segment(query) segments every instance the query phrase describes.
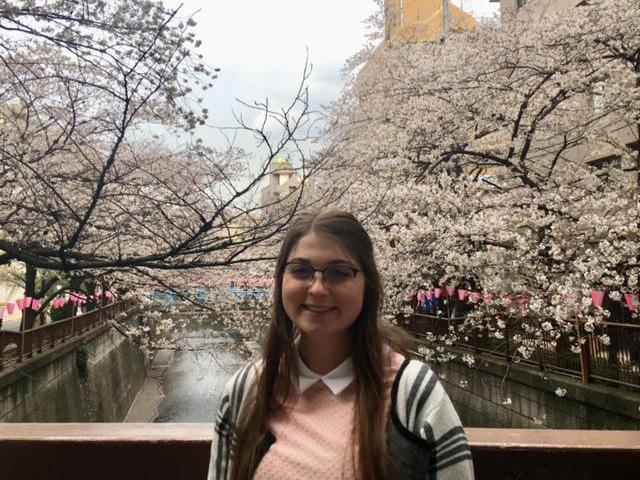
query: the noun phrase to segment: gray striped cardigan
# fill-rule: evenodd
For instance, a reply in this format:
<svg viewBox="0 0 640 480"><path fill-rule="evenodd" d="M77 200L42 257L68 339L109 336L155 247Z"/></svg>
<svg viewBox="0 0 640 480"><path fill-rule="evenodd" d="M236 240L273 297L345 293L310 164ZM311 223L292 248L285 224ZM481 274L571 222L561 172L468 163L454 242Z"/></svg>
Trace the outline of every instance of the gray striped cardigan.
<svg viewBox="0 0 640 480"><path fill-rule="evenodd" d="M388 450L395 469L391 478L399 480L468 480L474 477L470 449L458 416L436 375L426 364L415 360L406 360L399 370L392 387L390 415L387 430ZM256 364L248 364L233 375L227 384L216 419L209 469L208 480L229 480L231 471L232 454L236 425L241 409L248 404L254 394L257 369ZM263 456L277 439L268 433L262 449Z"/></svg>

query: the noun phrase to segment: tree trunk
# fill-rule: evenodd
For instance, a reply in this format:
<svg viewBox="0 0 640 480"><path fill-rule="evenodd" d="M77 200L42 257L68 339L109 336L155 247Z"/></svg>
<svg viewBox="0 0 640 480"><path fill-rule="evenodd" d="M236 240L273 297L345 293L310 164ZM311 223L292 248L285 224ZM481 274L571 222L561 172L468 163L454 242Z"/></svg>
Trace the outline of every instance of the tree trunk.
<svg viewBox="0 0 640 480"><path fill-rule="evenodd" d="M70 276L69 282L70 290L73 292L79 292L83 282L85 278L84 275L79 275L75 274ZM71 316L75 316L77 314L78 306L77 302L69 302L72 306Z"/></svg>
<svg viewBox="0 0 640 480"><path fill-rule="evenodd" d="M36 283L37 269L26 263L25 288L25 296L27 297L36 298ZM24 307L23 314L22 330L28 330L34 327L36 316L36 312L30 308Z"/></svg>

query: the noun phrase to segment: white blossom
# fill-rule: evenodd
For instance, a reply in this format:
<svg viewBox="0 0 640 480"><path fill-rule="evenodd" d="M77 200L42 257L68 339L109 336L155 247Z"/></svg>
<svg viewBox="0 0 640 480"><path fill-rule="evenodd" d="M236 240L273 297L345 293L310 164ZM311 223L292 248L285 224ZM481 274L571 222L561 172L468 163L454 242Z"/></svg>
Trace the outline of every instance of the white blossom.
<svg viewBox="0 0 640 480"><path fill-rule="evenodd" d="M561 387L557 387L554 393L559 397L561 398L565 396L567 394L567 390Z"/></svg>
<svg viewBox="0 0 640 480"><path fill-rule="evenodd" d="M468 367L472 367L475 366L475 359L472 355L468 354L463 354L461 359Z"/></svg>

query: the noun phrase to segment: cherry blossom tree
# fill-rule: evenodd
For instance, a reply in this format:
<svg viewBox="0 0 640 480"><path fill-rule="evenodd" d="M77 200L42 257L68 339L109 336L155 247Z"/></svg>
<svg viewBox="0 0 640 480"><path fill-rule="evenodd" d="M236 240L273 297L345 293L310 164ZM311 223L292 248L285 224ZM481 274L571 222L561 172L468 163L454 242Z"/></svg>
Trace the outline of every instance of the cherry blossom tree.
<svg viewBox="0 0 640 480"><path fill-rule="evenodd" d="M295 212L312 171L302 147L311 120L306 83L310 69L305 67L299 89L285 109L276 109L267 103L244 104L264 119L258 128L240 121L239 128L255 137L258 153L250 155L230 143L228 148L211 148L198 138L198 127L207 123L208 111L199 105L204 95L210 92L218 72L203 62L193 30L195 20L152 1L124 2L58 0L54 1L0 1L0 74L3 86L0 97L0 265L22 262L34 280L36 270L64 272L91 279L106 275L133 275L148 278L148 272L226 267L257 259L251 249L279 234ZM289 153L302 179L300 187L281 200L282 205L260 205L257 194L276 156ZM26 281L29 296L35 295L35 281Z"/></svg>
<svg viewBox="0 0 640 480"><path fill-rule="evenodd" d="M265 129L251 129L267 151L258 171L249 172L245 154L234 147L222 152L206 147L200 142L174 145L171 137L187 133L207 120L206 109L197 110L198 96L211 87L215 74L198 59L191 18L181 22L176 13L153 2L57 2L4 2L0 6L3 56L2 129L2 263L15 259L39 268L66 270L150 266L161 268L183 268L187 262L198 266L228 264L248 246L281 230L283 221L258 222L258 207L251 206L251 196L266 174L271 159L297 140L298 130L308 118L307 92L303 85L285 114L262 107L264 118L281 124L284 134L273 140ZM234 235L228 232L236 224Z"/></svg>
<svg viewBox="0 0 640 480"><path fill-rule="evenodd" d="M479 303L466 314L466 331L483 329L499 340L510 323L525 332L515 340L520 355L527 357L538 347L557 344L563 332L576 350L580 344L574 328L577 319L591 330L609 311L592 305L591 290L607 290L610 298L619 301L624 293L638 293L638 172L640 168L640 4L631 0L593 0L575 8L534 20L522 17L497 27L482 28L452 37L445 43L385 44L378 48L336 105L329 149L333 157L330 186L345 193L342 203L368 220L377 242L390 296L389 314L402 310L408 294L418 289L450 286L465 290L492 293L496 300ZM469 309L469 300L448 299L452 307Z"/></svg>

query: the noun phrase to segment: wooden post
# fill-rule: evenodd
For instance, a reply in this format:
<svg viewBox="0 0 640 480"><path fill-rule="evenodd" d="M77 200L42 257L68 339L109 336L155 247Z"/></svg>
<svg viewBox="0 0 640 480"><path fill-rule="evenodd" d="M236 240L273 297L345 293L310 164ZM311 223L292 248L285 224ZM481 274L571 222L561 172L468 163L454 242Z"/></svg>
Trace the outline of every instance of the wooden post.
<svg viewBox="0 0 640 480"><path fill-rule="evenodd" d="M586 384L590 382L591 349L590 346L590 334L586 334L583 326L579 320L577 320L576 324L579 346L580 344L580 356L581 374L582 382Z"/></svg>
<svg viewBox="0 0 640 480"><path fill-rule="evenodd" d="M42 345L44 338L44 331L38 328L37 332L36 337L38 341L38 345L37 352L38 354L42 353ZM34 321L34 325L37 325L37 321L38 320ZM36 349L32 347L32 351Z"/></svg>
<svg viewBox="0 0 640 480"><path fill-rule="evenodd" d="M449 0L442 0L443 23L443 35L442 39L444 43L448 40L450 26L449 23Z"/></svg>
<svg viewBox="0 0 640 480"><path fill-rule="evenodd" d="M538 364L540 372L545 372L546 370L545 359L545 350L542 345L541 345L537 347ZM547 333L543 333L543 339L545 342L548 337ZM553 360L551 363L553 364Z"/></svg>
<svg viewBox="0 0 640 480"><path fill-rule="evenodd" d="M23 359L24 350L25 342L25 333L23 328L21 328L21 343L19 353L18 361L21 362ZM21 327L23 326L21 323Z"/></svg>
<svg viewBox="0 0 640 480"><path fill-rule="evenodd" d="M545 369L544 360L544 356L542 348L538 348L538 352L537 350L538 356L538 366L540 371L544 371Z"/></svg>
<svg viewBox="0 0 640 480"><path fill-rule="evenodd" d="M479 354L479 345L478 347L479 336L480 332L476 330L472 330L472 335L474 347L474 354Z"/></svg>
<svg viewBox="0 0 640 480"><path fill-rule="evenodd" d="M506 352L505 357L508 364L511 360L510 349L510 336L509 329L510 325L509 323L509 319L507 318L505 327L504 331L506 348Z"/></svg>

